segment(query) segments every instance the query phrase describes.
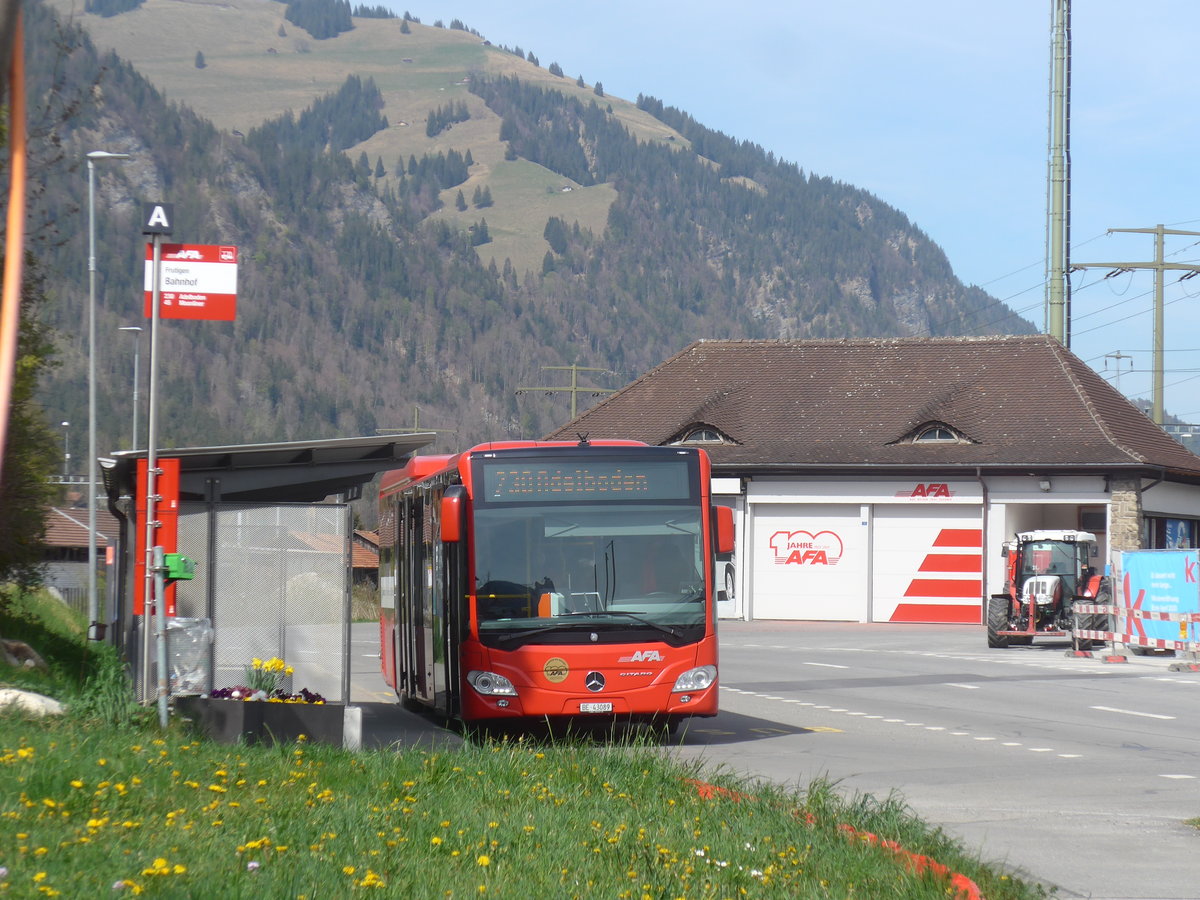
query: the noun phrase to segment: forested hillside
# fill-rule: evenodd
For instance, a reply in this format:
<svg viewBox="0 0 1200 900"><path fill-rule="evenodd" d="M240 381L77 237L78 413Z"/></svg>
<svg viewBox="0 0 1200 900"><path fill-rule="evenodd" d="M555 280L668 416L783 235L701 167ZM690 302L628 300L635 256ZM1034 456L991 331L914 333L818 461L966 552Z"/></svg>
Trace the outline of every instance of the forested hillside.
<svg viewBox="0 0 1200 900"><path fill-rule="evenodd" d="M161 444L187 446L357 435L412 424L416 407L445 450L479 439L541 435L567 420L570 397L518 390L566 383L561 366L592 366L597 387L617 388L697 338L983 334L1033 330L995 299L957 282L943 253L901 213L868 194L711 130L653 98L639 97L637 106L585 90L510 52L470 44L497 65L464 67L453 99L438 87L399 97L390 69L350 75L335 89L297 110L285 108L240 130L222 128L168 99L127 61L96 49L84 31L64 25L38 0L27 7L31 103L37 123L33 252L41 258L52 286L51 319L60 332L60 366L43 387L48 420L85 423L87 206L85 153L100 148L133 157L96 166L101 451L129 446L133 337L120 326L140 325L144 249L138 226L141 200L174 203L177 240L240 247L238 319L234 322L165 322L160 340ZM413 20L355 19L355 30L390 27L436 48L442 30ZM528 265L491 251L496 234ZM278 3L279 33L298 28ZM221 63L210 51L202 78ZM573 190L575 207L554 199ZM348 39L337 29L322 44ZM384 157L383 146L411 148Z"/></svg>

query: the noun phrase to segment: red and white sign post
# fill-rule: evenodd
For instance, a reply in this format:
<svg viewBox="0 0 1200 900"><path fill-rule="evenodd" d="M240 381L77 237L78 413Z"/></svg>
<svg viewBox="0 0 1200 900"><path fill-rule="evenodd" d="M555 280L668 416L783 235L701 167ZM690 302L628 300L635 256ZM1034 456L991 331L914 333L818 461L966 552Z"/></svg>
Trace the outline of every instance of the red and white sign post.
<svg viewBox="0 0 1200 900"><path fill-rule="evenodd" d="M235 320L237 247L228 246L165 244L162 237L172 235L173 205L164 203L143 203L142 234L149 236L145 268L145 315L151 320L148 435L144 485L145 493L144 514L144 587L142 611L144 636L143 649L143 697L149 701L150 646L151 618L156 621L157 693L160 724L165 729L168 722L168 680L165 621L167 616L164 555L165 551L158 529L163 527L165 516L160 516L158 479L165 474L158 461L157 375L159 319Z"/></svg>
<svg viewBox="0 0 1200 900"><path fill-rule="evenodd" d="M166 319L182 319L232 321L236 318L237 271L237 247L222 245L165 244L161 244L160 276L160 317ZM153 244L148 242L146 249L144 288L145 292L145 313L148 318L152 316L153 292L154 287Z"/></svg>

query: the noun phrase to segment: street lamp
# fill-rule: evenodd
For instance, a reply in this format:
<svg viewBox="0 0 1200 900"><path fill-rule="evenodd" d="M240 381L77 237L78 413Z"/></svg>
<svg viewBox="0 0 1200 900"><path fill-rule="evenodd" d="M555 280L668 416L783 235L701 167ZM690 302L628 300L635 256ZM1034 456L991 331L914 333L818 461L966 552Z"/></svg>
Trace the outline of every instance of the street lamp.
<svg viewBox="0 0 1200 900"><path fill-rule="evenodd" d="M61 426L64 430L63 472L63 480L65 484L69 474L70 455L69 450L69 421L62 421Z"/></svg>
<svg viewBox="0 0 1200 900"><path fill-rule="evenodd" d="M131 158L126 154L97 150L87 153L89 221L89 254L88 261L89 283L88 339L88 573L87 577L88 595L88 638L92 638L92 629L97 624L98 612L97 587L96 495L97 463L96 429L96 355L95 246L95 201L94 178L95 161Z"/></svg>
<svg viewBox="0 0 1200 900"><path fill-rule="evenodd" d="M132 419L131 450L137 450L138 424L139 387L140 333L144 330L139 326L125 326L118 329L123 332L131 332L134 336L134 356L132 402L133 408Z"/></svg>

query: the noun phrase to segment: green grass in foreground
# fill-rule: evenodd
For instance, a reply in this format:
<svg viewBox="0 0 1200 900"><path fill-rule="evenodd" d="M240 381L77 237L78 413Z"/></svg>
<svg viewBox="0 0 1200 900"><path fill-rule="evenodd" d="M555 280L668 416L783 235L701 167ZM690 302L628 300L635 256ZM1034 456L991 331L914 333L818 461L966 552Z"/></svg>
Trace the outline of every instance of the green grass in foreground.
<svg viewBox="0 0 1200 900"><path fill-rule="evenodd" d="M745 781L679 764L653 745L515 741L466 744L460 751L358 751L304 744L234 747L196 741L176 727L160 733L151 714L112 723L112 702L87 701L89 689L111 694L112 686L99 674L78 690L62 683L61 673L44 676L43 693L60 693L74 705L61 720L0 719L0 897L103 896L125 893L167 897L325 898L369 894L400 897L632 897L943 898L956 896L946 878L917 874L893 852L846 835L840 824L876 834L972 878L988 900L1044 897L1042 889L1014 881L911 815L899 800L843 796L821 781L800 792ZM689 779L702 779L747 795L702 798Z"/></svg>

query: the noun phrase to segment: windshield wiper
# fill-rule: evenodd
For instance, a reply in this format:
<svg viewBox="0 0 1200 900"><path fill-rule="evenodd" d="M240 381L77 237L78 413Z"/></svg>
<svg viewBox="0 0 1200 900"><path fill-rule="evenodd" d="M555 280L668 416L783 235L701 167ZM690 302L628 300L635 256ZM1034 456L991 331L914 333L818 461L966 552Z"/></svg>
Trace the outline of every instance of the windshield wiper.
<svg viewBox="0 0 1200 900"><path fill-rule="evenodd" d="M571 616L623 616L629 618L676 638L682 638L682 633L668 625L656 622L645 617L645 613L641 611L607 610L592 612L581 612L565 614Z"/></svg>
<svg viewBox="0 0 1200 900"><path fill-rule="evenodd" d="M593 612L575 612L558 614L557 619L580 617L602 617L621 616L632 619L651 628L677 639L682 638L683 634L670 626L645 618L645 614L639 610L633 612L610 610L604 610ZM556 630L573 628L585 623L569 623L557 622L515 632L501 632L496 635L498 640L513 641Z"/></svg>

